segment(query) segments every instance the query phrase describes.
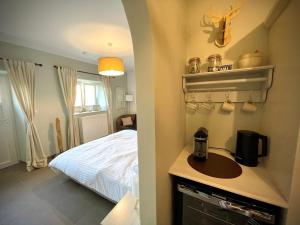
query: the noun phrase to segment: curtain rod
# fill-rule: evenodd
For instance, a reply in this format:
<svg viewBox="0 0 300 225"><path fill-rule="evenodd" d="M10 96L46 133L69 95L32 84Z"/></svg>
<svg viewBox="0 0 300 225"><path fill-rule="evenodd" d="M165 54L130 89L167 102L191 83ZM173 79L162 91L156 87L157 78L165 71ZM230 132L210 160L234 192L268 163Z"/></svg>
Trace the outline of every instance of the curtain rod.
<svg viewBox="0 0 300 225"><path fill-rule="evenodd" d="M88 72L79 70L76 71L78 72L88 74L98 76L102 76L102 75L95 73ZM53 67L57 69L58 69L58 66L54 65Z"/></svg>
<svg viewBox="0 0 300 225"><path fill-rule="evenodd" d="M102 75L95 73L88 72L79 70L76 71L78 72L88 74L96 76L102 76ZM42 67L43 65L44 64L38 63L34 63L34 65ZM9 61L9 59L7 59L0 57L0 60L4 60L2 61L6 60ZM53 67L57 69L59 67L55 65Z"/></svg>
<svg viewBox="0 0 300 225"><path fill-rule="evenodd" d="M40 63L34 63L35 66L39 66L42 67L44 65ZM9 61L9 59L7 59L0 57L0 60L4 60L2 61L6 60Z"/></svg>

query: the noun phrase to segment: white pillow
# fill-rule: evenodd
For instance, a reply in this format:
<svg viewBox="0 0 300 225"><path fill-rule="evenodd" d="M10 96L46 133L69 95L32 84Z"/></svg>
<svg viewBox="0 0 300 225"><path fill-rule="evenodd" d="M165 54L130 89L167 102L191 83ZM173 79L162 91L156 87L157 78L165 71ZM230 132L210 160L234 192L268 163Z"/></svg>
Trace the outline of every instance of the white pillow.
<svg viewBox="0 0 300 225"><path fill-rule="evenodd" d="M124 117L126 118L121 118L123 126L129 126L133 125L133 123L131 117Z"/></svg>

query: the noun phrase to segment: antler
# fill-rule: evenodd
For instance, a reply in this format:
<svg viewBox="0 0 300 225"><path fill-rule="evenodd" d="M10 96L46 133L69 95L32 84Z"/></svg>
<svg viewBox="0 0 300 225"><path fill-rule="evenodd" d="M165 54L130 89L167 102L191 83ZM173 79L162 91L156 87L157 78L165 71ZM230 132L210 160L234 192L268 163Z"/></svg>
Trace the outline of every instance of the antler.
<svg viewBox="0 0 300 225"><path fill-rule="evenodd" d="M205 25L211 25L216 28L220 29L219 35L220 36L216 38L215 43L218 47L223 47L227 45L231 40L231 36L230 31L231 20L236 16L237 16L245 0L237 0L234 5L231 5L229 10L223 15L219 16L218 14L213 14L210 9L210 11L205 16L209 18L210 18L211 23L207 23L204 19Z"/></svg>
<svg viewBox="0 0 300 225"><path fill-rule="evenodd" d="M240 1L236 1L235 4L230 6L230 10L226 12L228 13L225 14L225 16L227 19L231 19L238 15L239 11L243 4L244 4L245 0L238 0Z"/></svg>
<svg viewBox="0 0 300 225"><path fill-rule="evenodd" d="M204 15L210 19L212 24L214 24L215 27L218 27L220 20L222 20L223 16L216 13L212 13L212 12L211 8L210 11L206 14Z"/></svg>

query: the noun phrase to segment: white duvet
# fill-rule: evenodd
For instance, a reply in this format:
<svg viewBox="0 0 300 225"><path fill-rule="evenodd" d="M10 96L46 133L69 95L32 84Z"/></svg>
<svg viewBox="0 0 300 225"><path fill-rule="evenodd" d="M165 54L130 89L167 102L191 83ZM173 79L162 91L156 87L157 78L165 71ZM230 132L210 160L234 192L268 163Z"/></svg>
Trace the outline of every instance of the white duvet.
<svg viewBox="0 0 300 225"><path fill-rule="evenodd" d="M51 167L57 169L81 184L93 190L107 198L116 202L118 202L128 191L132 191L133 187L133 180L136 179L138 166L137 145L137 132L133 130L124 130L93 141L92 141L71 149L61 154L51 161L49 165Z"/></svg>

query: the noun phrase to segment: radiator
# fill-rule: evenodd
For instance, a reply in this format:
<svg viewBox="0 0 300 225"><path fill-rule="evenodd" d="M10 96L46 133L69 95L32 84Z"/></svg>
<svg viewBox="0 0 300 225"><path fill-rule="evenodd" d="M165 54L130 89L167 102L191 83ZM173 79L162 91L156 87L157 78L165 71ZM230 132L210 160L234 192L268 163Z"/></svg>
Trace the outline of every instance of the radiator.
<svg viewBox="0 0 300 225"><path fill-rule="evenodd" d="M78 118L79 122L80 138L82 144L91 141L102 137L108 135L108 130L107 115L106 113L103 113L99 114L86 116L82 116Z"/></svg>

